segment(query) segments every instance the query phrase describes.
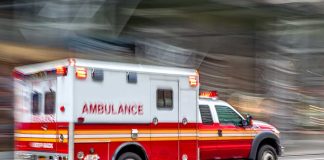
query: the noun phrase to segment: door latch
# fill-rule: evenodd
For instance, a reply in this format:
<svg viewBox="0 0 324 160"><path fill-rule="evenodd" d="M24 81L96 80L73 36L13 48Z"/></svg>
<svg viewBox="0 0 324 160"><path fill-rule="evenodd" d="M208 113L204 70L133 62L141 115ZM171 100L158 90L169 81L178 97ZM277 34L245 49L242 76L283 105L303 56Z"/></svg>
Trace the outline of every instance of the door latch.
<svg viewBox="0 0 324 160"><path fill-rule="evenodd" d="M224 136L222 134L222 130L219 129L218 132L218 136L220 137Z"/></svg>

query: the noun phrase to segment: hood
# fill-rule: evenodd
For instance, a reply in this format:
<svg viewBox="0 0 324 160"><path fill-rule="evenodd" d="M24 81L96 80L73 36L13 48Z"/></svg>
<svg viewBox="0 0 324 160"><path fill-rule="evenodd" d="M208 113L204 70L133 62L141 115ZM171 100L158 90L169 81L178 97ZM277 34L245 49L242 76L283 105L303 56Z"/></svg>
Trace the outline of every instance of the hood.
<svg viewBox="0 0 324 160"><path fill-rule="evenodd" d="M280 133L274 126L262 121L257 120L253 120L253 128L264 130L269 130L273 131L273 132L278 134Z"/></svg>

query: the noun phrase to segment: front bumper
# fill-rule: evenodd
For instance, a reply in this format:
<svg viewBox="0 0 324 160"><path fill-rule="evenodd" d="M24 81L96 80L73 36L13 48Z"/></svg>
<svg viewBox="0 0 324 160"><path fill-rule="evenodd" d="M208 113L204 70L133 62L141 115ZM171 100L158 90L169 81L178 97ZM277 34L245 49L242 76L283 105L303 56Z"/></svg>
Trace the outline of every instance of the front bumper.
<svg viewBox="0 0 324 160"><path fill-rule="evenodd" d="M284 152L285 147L283 147L283 146L279 144L278 147L278 156L282 156Z"/></svg>

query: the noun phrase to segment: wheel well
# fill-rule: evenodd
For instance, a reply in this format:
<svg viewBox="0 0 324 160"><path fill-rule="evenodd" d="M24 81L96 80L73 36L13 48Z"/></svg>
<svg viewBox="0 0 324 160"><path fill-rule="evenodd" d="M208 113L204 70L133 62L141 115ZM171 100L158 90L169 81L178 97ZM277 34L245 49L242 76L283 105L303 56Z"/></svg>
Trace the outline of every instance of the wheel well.
<svg viewBox="0 0 324 160"><path fill-rule="evenodd" d="M134 144L130 144L128 145L127 145L123 147L121 147L123 148L119 150L115 158L115 160L117 160L123 153L130 152L135 153L141 157L141 159L146 160L147 160L147 158L146 154L144 150L141 146Z"/></svg>
<svg viewBox="0 0 324 160"><path fill-rule="evenodd" d="M262 140L259 145L258 148L258 152L256 153L258 153L260 148L264 145L268 145L272 146L275 150L278 155L279 153L279 147L275 139L271 138L267 138L263 140Z"/></svg>

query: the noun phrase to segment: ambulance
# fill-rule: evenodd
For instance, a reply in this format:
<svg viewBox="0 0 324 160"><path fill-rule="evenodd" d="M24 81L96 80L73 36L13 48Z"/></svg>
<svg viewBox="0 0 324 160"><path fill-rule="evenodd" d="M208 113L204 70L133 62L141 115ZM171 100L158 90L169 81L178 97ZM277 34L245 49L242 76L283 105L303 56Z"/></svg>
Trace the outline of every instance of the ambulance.
<svg viewBox="0 0 324 160"><path fill-rule="evenodd" d="M252 116L243 116L227 103L217 98L217 91L199 91L199 76L197 71L193 69L176 68L146 65L118 63L80 59L65 59L61 60L18 67L13 72L15 91L15 159L44 160L190 160L233 159L276 160L282 152L279 136L279 131L271 125L260 121L252 120Z"/></svg>

